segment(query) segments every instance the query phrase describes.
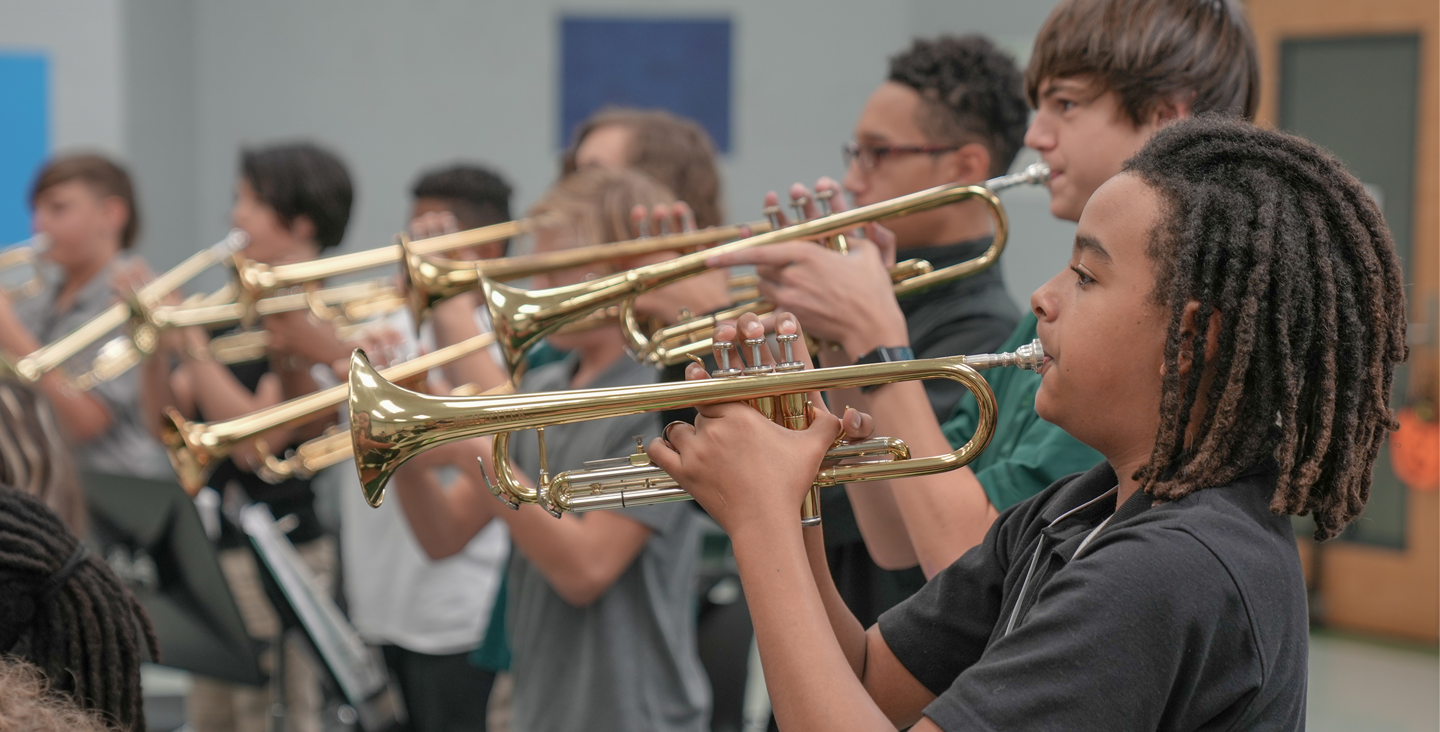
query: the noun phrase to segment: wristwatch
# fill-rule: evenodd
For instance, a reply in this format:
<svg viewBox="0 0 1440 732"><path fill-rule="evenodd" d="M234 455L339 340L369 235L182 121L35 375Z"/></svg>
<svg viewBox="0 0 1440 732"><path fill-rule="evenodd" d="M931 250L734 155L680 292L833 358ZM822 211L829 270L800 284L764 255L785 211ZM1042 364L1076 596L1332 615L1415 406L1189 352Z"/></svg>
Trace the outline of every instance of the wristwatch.
<svg viewBox="0 0 1440 732"><path fill-rule="evenodd" d="M855 365L882 363L898 361L913 360L915 357L912 349L908 346L894 347L883 347L878 347L862 356L856 361ZM884 385L883 383L860 386L861 393L868 393Z"/></svg>

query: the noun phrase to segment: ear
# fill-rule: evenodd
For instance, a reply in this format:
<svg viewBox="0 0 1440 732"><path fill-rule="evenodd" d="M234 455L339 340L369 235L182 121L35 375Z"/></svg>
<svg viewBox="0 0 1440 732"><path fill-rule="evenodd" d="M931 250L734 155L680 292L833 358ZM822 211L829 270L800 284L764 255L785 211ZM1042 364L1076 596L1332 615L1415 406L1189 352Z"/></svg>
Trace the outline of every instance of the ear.
<svg viewBox="0 0 1440 732"><path fill-rule="evenodd" d="M1193 104L1196 94L1193 90L1171 94L1158 104L1152 113L1148 122L1153 129L1158 129L1173 122L1193 116Z"/></svg>
<svg viewBox="0 0 1440 732"><path fill-rule="evenodd" d="M968 143L943 158L947 167L944 171L947 180L968 184L981 182L988 179L991 166L991 152L981 143Z"/></svg>
<svg viewBox="0 0 1440 732"><path fill-rule="evenodd" d="M317 234L317 228L312 220L307 216L302 214L295 217L292 221L289 227L289 231L292 236L303 241L314 242Z"/></svg>
<svg viewBox="0 0 1440 732"><path fill-rule="evenodd" d="M101 200L104 219L107 227L115 232L117 236L123 231L131 214L129 207L123 199L117 196L109 196Z"/></svg>
<svg viewBox="0 0 1440 732"><path fill-rule="evenodd" d="M1182 315L1180 331L1181 346L1177 359L1179 372L1182 376L1188 374L1193 364L1194 356L1194 339L1198 330L1197 322L1199 315L1200 304L1192 299L1186 305ZM1204 357L1207 363L1212 361L1218 351L1218 340L1222 323L1220 312L1212 307L1207 327Z"/></svg>

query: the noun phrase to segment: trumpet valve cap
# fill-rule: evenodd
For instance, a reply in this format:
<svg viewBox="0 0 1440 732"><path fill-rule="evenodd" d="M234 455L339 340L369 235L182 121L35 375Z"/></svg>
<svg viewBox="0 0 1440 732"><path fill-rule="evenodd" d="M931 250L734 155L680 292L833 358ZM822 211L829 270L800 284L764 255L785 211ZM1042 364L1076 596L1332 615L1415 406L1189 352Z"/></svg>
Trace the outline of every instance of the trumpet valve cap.
<svg viewBox="0 0 1440 732"><path fill-rule="evenodd" d="M767 206L761 211L768 221L773 229L781 228L780 216L781 210L778 206Z"/></svg>
<svg viewBox="0 0 1440 732"><path fill-rule="evenodd" d="M822 215L827 216L831 215L833 211L831 204L831 200L835 194L833 188L815 192L815 198Z"/></svg>
<svg viewBox="0 0 1440 732"><path fill-rule="evenodd" d="M731 351L735 348L733 343L725 342L718 342L713 344L718 364L718 368L712 372L712 377L722 378L736 376L742 373L741 369L730 366Z"/></svg>
<svg viewBox="0 0 1440 732"><path fill-rule="evenodd" d="M777 334L776 339L782 350L784 362L776 368L783 370L792 370L803 365L798 362L794 357L794 344L799 340L799 334Z"/></svg>

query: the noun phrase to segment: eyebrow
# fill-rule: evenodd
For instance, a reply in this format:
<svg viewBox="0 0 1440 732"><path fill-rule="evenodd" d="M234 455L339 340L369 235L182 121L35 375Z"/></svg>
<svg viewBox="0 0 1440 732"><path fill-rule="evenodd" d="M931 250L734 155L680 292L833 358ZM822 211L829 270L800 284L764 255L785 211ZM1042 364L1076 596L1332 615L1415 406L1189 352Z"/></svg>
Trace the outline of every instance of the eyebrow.
<svg viewBox="0 0 1440 732"><path fill-rule="evenodd" d="M1082 93L1090 88L1091 84L1088 84L1072 80L1063 80L1059 81L1051 81L1043 90L1039 96L1042 98L1048 98L1060 93Z"/></svg>
<svg viewBox="0 0 1440 732"><path fill-rule="evenodd" d="M1099 240L1093 237L1082 235L1077 235L1074 242L1074 248L1077 252L1084 251L1088 251L1092 252L1099 258L1107 263L1113 263L1113 259L1109 252L1105 249Z"/></svg>

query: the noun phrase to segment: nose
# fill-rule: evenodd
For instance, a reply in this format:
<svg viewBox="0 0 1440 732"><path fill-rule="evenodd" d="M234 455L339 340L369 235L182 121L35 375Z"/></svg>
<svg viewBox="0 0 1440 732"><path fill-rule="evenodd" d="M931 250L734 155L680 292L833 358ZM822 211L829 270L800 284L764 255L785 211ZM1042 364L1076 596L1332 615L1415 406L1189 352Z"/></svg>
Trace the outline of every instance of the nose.
<svg viewBox="0 0 1440 732"><path fill-rule="evenodd" d="M860 194L865 190L866 186L863 173L862 175L858 161L852 161L848 167L841 183L844 189L853 196Z"/></svg>
<svg viewBox="0 0 1440 732"><path fill-rule="evenodd" d="M1058 300L1056 296L1060 282L1065 273L1064 269L1032 293L1030 300L1030 307L1039 322L1047 322L1055 320L1058 314Z"/></svg>
<svg viewBox="0 0 1440 732"><path fill-rule="evenodd" d="M1032 120L1026 132L1024 139L1024 145L1043 153L1055 147L1055 136L1043 114L1037 113Z"/></svg>

